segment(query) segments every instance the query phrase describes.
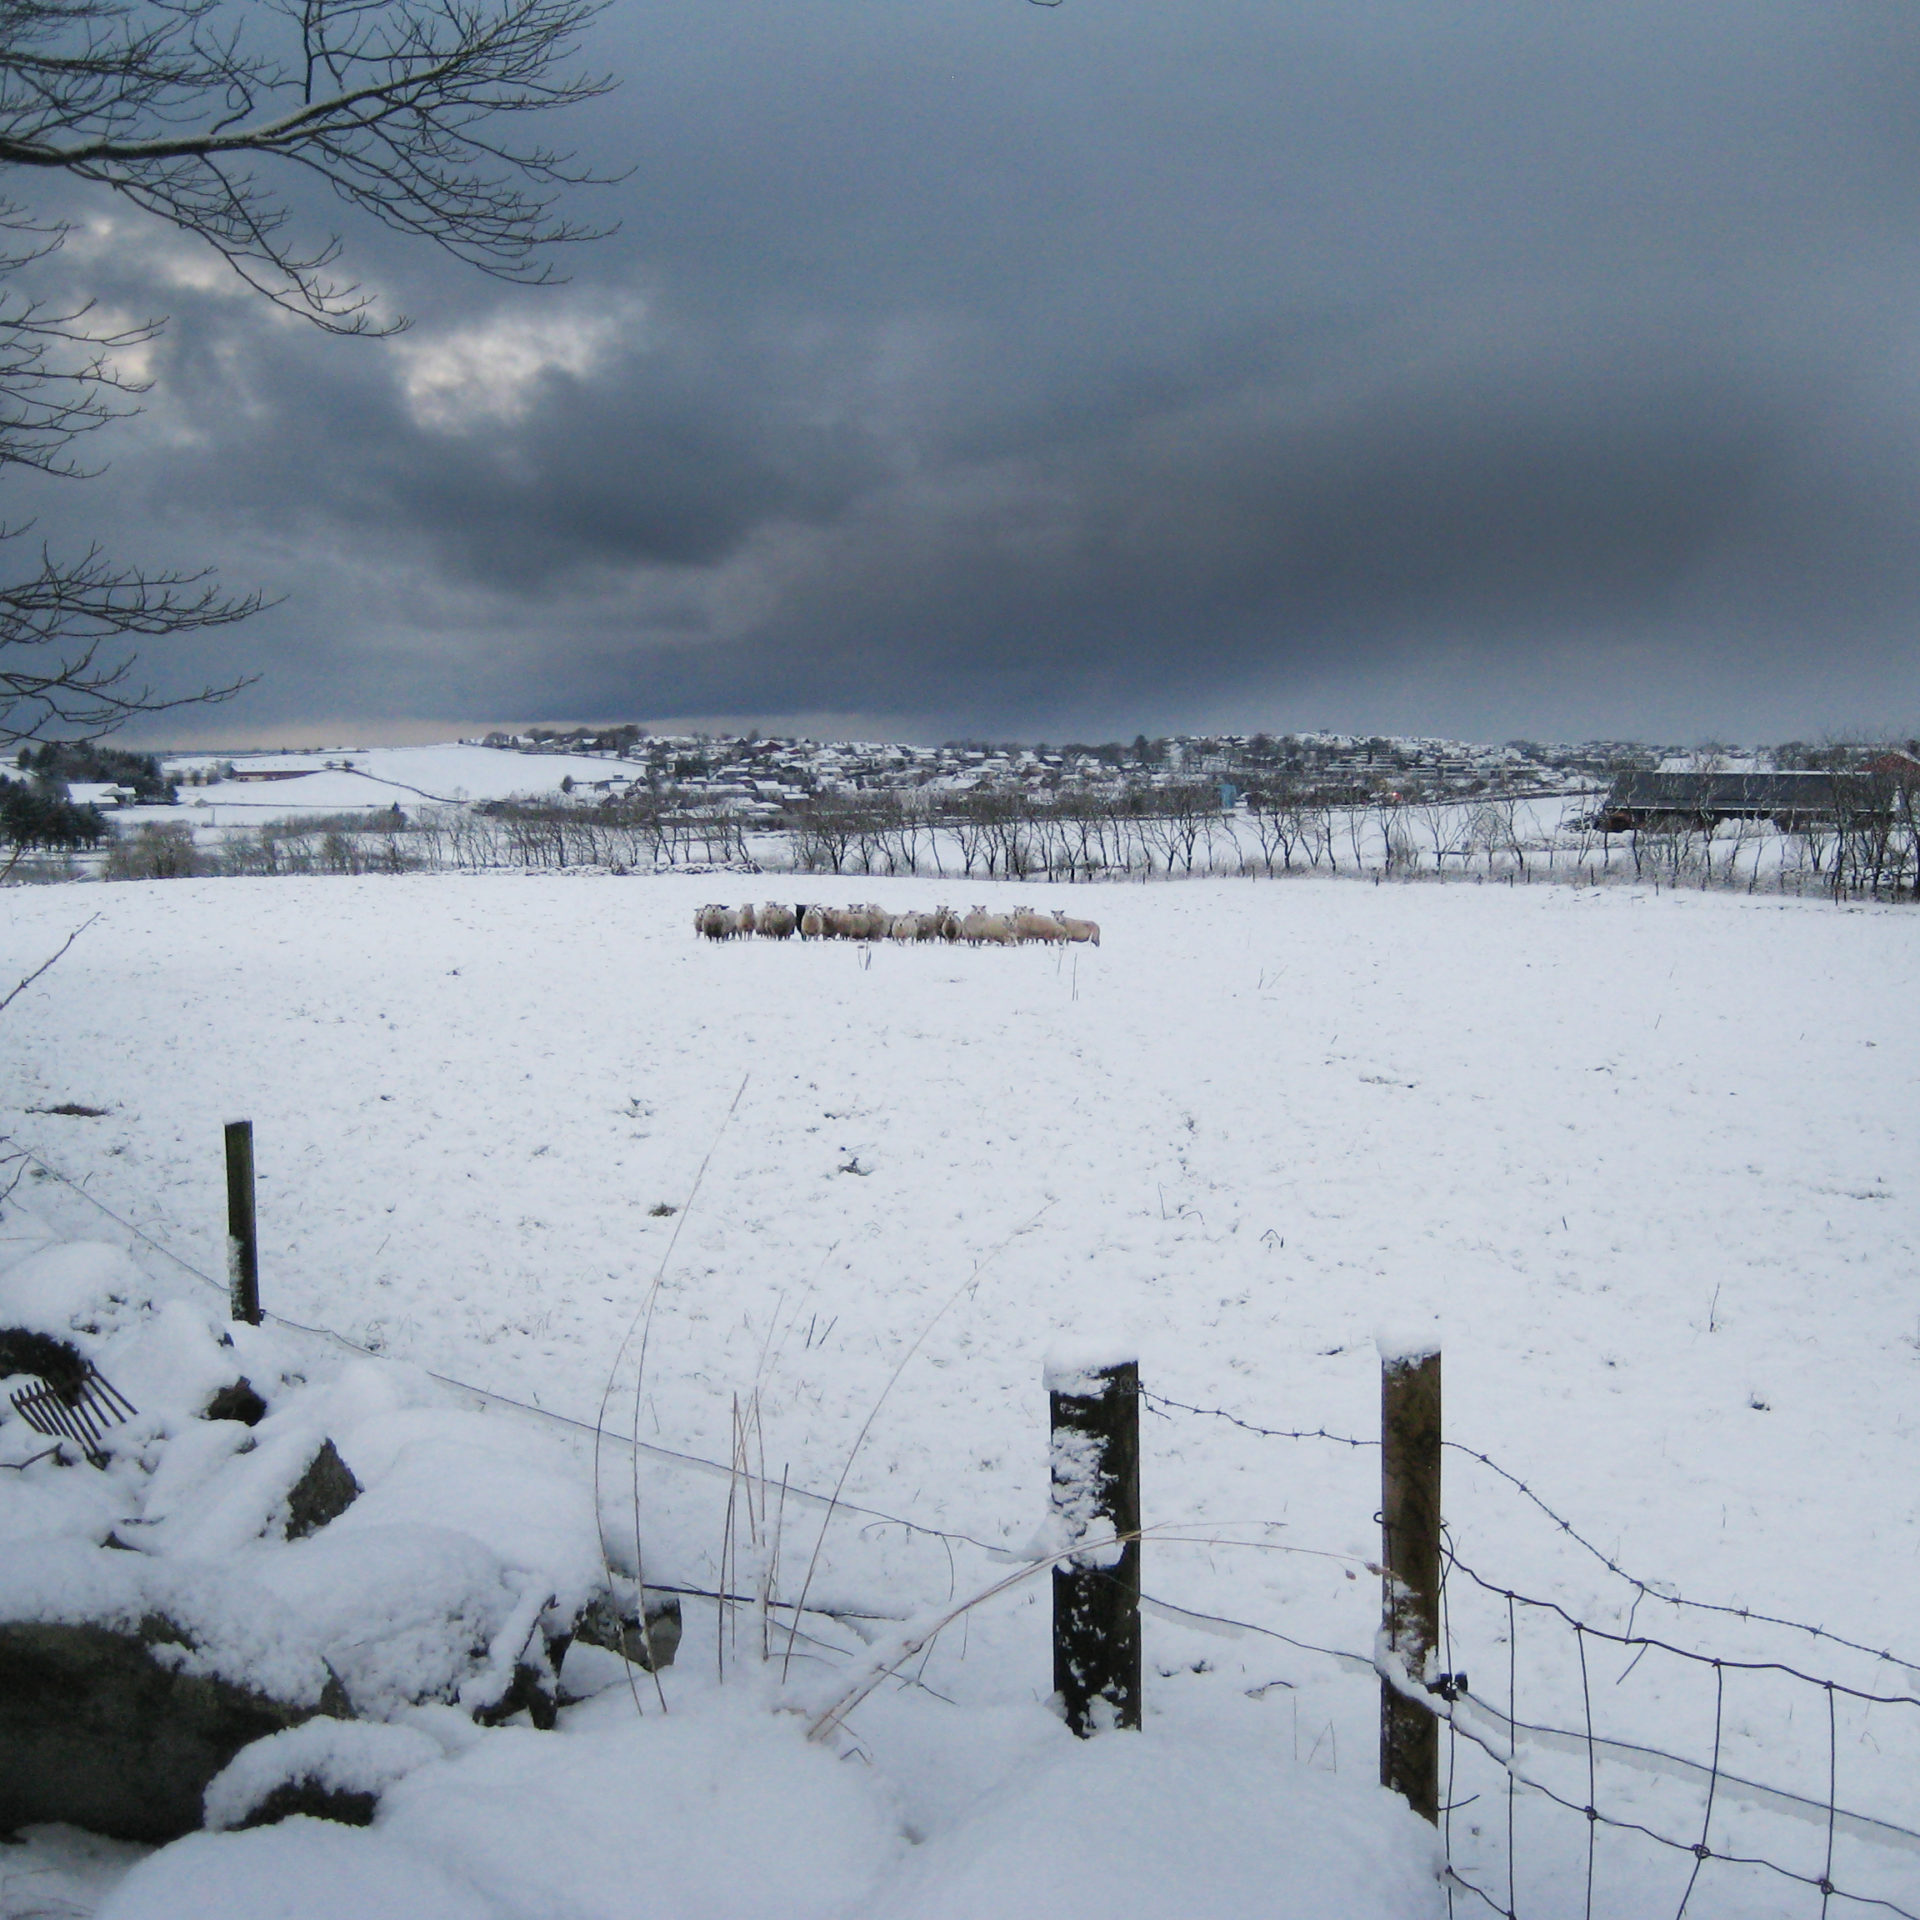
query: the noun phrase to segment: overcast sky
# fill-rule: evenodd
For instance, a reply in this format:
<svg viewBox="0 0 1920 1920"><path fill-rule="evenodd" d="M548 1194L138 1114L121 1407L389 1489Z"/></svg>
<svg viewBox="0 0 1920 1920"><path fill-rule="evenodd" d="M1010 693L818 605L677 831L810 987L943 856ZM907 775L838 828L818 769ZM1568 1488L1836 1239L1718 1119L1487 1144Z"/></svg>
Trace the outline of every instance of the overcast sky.
<svg viewBox="0 0 1920 1920"><path fill-rule="evenodd" d="M590 50L624 85L571 122L576 142L627 180L577 203L622 231L570 258L570 286L517 291L382 235L348 230L350 260L417 325L392 343L329 339L267 311L210 262L100 201L60 270L121 309L170 314L145 417L114 432L106 478L32 499L47 531L150 561L217 562L230 582L287 596L257 623L177 654L168 677L259 671L261 683L227 710L160 729L203 742L441 737L496 724L625 718L939 738L967 734L1054 740L1255 728L1745 741L1920 724L1920 10L1909 4L1338 0L1063 0L615 0Z"/></svg>

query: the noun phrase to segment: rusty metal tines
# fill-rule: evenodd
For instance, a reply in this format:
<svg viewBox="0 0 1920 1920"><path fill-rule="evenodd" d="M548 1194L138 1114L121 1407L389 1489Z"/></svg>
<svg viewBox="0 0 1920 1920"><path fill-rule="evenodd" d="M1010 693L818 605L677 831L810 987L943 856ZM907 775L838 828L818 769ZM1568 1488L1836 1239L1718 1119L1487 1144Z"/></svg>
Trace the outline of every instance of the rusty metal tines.
<svg viewBox="0 0 1920 1920"><path fill-rule="evenodd" d="M72 1441L91 1465L104 1469L108 1460L99 1443L107 1428L123 1423L138 1411L130 1401L89 1365L79 1393L70 1400L47 1382L18 1390L10 1396L13 1407L33 1430L47 1437Z"/></svg>

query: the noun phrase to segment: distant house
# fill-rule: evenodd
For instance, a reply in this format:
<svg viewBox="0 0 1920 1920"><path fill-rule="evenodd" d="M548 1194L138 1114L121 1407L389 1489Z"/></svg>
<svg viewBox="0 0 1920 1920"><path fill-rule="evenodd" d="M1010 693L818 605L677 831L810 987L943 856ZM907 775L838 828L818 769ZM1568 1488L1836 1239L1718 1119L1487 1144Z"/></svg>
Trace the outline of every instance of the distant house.
<svg viewBox="0 0 1920 1920"><path fill-rule="evenodd" d="M237 769L229 775L230 780L236 783L275 782L309 777L316 770L309 768L290 769Z"/></svg>
<svg viewBox="0 0 1920 1920"><path fill-rule="evenodd" d="M1861 777L1822 771L1749 772L1672 772L1634 771L1617 775L1596 821L1605 832L1627 831L1650 824L1712 826L1726 819L1771 819L1784 827L1834 819L1844 809L1854 813L1868 796L1861 786Z"/></svg>
<svg viewBox="0 0 1920 1920"><path fill-rule="evenodd" d="M1903 792L1920 786L1920 758L1908 751L1893 749L1878 755L1867 763L1867 771L1891 782Z"/></svg>

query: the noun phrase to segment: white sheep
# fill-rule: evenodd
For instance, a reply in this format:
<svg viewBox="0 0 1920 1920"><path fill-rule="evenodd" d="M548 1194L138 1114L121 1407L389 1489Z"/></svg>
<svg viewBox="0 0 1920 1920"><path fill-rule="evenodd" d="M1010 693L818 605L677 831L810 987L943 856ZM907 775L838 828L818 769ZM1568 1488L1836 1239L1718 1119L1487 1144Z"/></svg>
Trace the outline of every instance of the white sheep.
<svg viewBox="0 0 1920 1920"><path fill-rule="evenodd" d="M1064 942L1067 936L1059 922L1023 906L1013 908L1011 919L1016 937L1021 941Z"/></svg>
<svg viewBox="0 0 1920 1920"><path fill-rule="evenodd" d="M870 903L864 906L852 906L833 915L835 927L839 937L860 940L874 940L884 937L890 924L889 917L878 905Z"/></svg>
<svg viewBox="0 0 1920 1920"><path fill-rule="evenodd" d="M1069 917L1062 911L1056 908L1054 916L1062 930L1061 937L1070 942L1089 942L1097 947L1100 943L1100 928L1097 922Z"/></svg>
<svg viewBox="0 0 1920 1920"><path fill-rule="evenodd" d="M976 905L962 920L960 926L961 938L973 944L991 943L1000 944L1014 944L1017 937L1011 922L1005 914L989 914L984 907Z"/></svg>
<svg viewBox="0 0 1920 1920"><path fill-rule="evenodd" d="M766 903L759 909L756 921L757 930L761 935L784 940L792 936L796 927L796 916L792 907L778 903Z"/></svg>

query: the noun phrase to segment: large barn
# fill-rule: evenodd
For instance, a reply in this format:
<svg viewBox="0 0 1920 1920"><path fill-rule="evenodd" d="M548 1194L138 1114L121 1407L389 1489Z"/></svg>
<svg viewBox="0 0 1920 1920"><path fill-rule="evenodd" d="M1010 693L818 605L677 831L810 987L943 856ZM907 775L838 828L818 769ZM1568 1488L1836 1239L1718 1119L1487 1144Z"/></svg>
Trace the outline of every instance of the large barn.
<svg viewBox="0 0 1920 1920"><path fill-rule="evenodd" d="M1598 824L1606 831L1627 831L1652 824L1712 826L1725 819L1766 818L1786 827L1889 809L1896 791L1909 783L1893 767L1876 764L1858 771L1708 772L1628 772L1617 776L1598 814ZM1920 767L1903 756L1887 756L1911 767Z"/></svg>

